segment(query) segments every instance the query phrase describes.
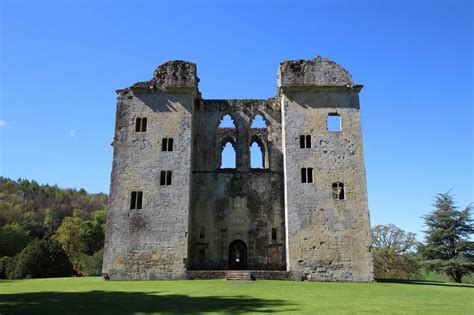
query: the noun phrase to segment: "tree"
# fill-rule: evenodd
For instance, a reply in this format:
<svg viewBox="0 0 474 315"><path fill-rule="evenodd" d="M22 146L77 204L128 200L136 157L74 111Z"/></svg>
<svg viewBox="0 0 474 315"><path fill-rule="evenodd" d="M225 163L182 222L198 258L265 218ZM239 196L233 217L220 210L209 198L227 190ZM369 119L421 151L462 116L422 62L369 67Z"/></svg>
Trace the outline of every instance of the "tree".
<svg viewBox="0 0 474 315"><path fill-rule="evenodd" d="M91 214L92 219L84 222L84 239L86 243L86 254L91 255L98 251L104 247L104 240L105 236L104 232L105 224L105 219L107 211L104 209L95 211Z"/></svg>
<svg viewBox="0 0 474 315"><path fill-rule="evenodd" d="M18 254L14 257L12 262L8 264L7 271L7 277L10 279L33 278L56 277L70 276L72 273L72 265L65 252L57 242L43 240L35 240L30 243Z"/></svg>
<svg viewBox="0 0 474 315"><path fill-rule="evenodd" d="M449 193L437 194L434 205L435 210L424 216L425 224L427 228L425 232L425 244L420 248L425 260L426 269L444 273L458 283L462 282L462 277L474 271L474 243L468 239L474 232L473 221L471 217L472 204L470 204L462 211L457 210L454 201L454 196Z"/></svg>
<svg viewBox="0 0 474 315"><path fill-rule="evenodd" d="M411 278L417 275L420 268L418 263L414 254L414 250L417 244L416 238L414 233L408 233L392 224L386 225L377 225L372 229L373 241L372 245L373 251L375 275L376 278L397 278L402 279Z"/></svg>
<svg viewBox="0 0 474 315"><path fill-rule="evenodd" d="M81 218L75 217L66 217L63 221L61 225L56 232L52 239L58 242L66 252L71 261L76 265L86 248L86 244L84 238L84 222Z"/></svg>
<svg viewBox="0 0 474 315"><path fill-rule="evenodd" d="M9 223L0 228L0 256L9 256L13 257L23 249L27 245L30 240L29 234L29 230L22 226L17 223Z"/></svg>

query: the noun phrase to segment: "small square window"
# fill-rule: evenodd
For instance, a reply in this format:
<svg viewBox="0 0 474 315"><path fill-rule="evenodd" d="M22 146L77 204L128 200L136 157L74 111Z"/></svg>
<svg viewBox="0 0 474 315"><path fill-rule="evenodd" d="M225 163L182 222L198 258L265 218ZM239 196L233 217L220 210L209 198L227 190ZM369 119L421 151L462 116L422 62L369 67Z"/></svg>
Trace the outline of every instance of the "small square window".
<svg viewBox="0 0 474 315"><path fill-rule="evenodd" d="M137 117L135 121L135 132L146 132L147 126L147 118L145 117Z"/></svg>
<svg viewBox="0 0 474 315"><path fill-rule="evenodd" d="M173 151L173 138L163 138L162 141L162 151Z"/></svg>
<svg viewBox="0 0 474 315"><path fill-rule="evenodd" d="M301 168L301 182L304 183L313 183L313 168Z"/></svg>
<svg viewBox="0 0 474 315"><path fill-rule="evenodd" d="M332 184L332 191L333 199L338 200L343 200L345 199L345 195L344 184L340 182L337 182Z"/></svg>
<svg viewBox="0 0 474 315"><path fill-rule="evenodd" d="M301 135L300 138L300 148L311 148L311 135Z"/></svg>
<svg viewBox="0 0 474 315"><path fill-rule="evenodd" d="M331 132L341 132L342 130L341 116L338 114L332 113L328 115L327 120L327 130Z"/></svg>
<svg viewBox="0 0 474 315"><path fill-rule="evenodd" d="M143 192L141 191L132 191L131 194L130 205L130 209L142 209L142 204Z"/></svg>

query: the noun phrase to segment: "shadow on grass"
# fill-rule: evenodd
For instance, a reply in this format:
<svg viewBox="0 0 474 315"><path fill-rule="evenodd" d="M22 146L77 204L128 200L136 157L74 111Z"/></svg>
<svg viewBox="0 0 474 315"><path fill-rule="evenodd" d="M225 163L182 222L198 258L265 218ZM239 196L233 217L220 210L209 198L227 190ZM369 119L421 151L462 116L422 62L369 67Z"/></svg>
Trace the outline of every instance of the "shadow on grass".
<svg viewBox="0 0 474 315"><path fill-rule="evenodd" d="M214 296L196 297L174 294L170 295L157 292L136 292L92 291L90 292L46 292L0 295L0 314L18 314L22 313L33 314L117 314L152 313L203 313L208 312L241 313L251 312L266 313L298 311L282 300L272 300L262 299L245 296L234 296L228 297Z"/></svg>
<svg viewBox="0 0 474 315"><path fill-rule="evenodd" d="M391 279L377 278L376 281L382 283L399 283L403 284L424 285L443 286L452 287L473 288L474 288L474 285L466 284L447 283L445 282L440 281L424 280L413 280L395 279Z"/></svg>

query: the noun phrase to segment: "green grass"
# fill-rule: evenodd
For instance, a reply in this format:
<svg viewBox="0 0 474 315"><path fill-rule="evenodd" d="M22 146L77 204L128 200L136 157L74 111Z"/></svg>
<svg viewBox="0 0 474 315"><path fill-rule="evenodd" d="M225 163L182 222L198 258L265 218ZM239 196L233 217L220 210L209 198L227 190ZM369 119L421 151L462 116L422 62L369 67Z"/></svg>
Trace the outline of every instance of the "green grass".
<svg viewBox="0 0 474 315"><path fill-rule="evenodd" d="M397 283L393 282L371 283L321 283L282 281L261 281L238 283L221 280L193 281L107 281L95 278L70 278L0 281L0 315L24 313L29 314L122 314L155 313L256 313L285 312L298 314L357 313L402 314L474 314L474 286L450 284L438 282L411 282Z"/></svg>

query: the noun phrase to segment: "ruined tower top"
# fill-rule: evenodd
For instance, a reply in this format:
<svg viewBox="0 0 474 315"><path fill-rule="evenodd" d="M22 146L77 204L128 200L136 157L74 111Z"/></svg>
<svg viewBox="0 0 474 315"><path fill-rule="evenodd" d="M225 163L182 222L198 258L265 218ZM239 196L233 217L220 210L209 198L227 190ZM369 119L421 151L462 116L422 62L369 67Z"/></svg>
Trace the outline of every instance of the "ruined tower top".
<svg viewBox="0 0 474 315"><path fill-rule="evenodd" d="M196 65L190 62L181 60L172 60L160 65L153 73L153 78L148 81L138 82L128 88L120 89L115 92L120 93L127 92L130 90L164 90L184 88L188 88L197 89L199 80L197 76Z"/></svg>
<svg viewBox="0 0 474 315"><path fill-rule="evenodd" d="M311 60L289 60L280 63L278 74L278 87L293 87L316 86L340 86L351 87L354 85L350 73L341 66L329 59L318 56Z"/></svg>

